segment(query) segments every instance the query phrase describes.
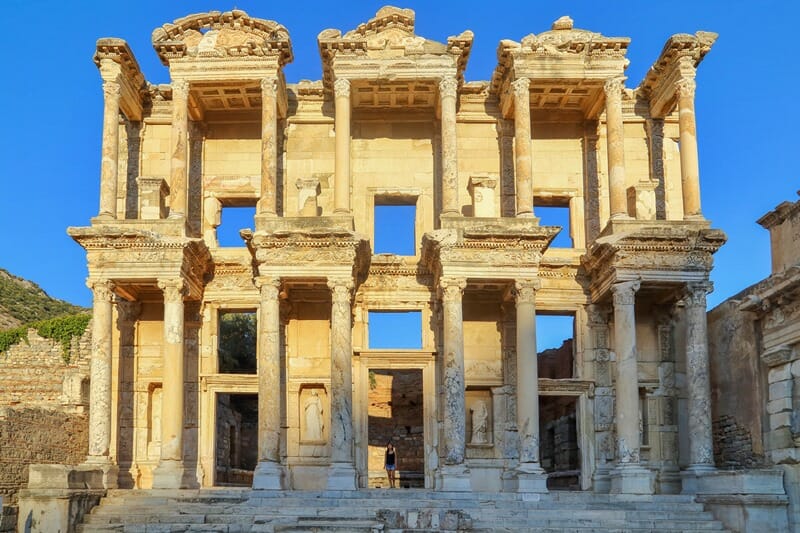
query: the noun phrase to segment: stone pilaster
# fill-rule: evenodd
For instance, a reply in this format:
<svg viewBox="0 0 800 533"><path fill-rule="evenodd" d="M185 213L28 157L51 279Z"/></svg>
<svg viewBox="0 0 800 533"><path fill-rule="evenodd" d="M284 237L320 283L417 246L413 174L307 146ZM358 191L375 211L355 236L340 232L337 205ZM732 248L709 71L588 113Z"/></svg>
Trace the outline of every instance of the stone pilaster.
<svg viewBox="0 0 800 533"><path fill-rule="evenodd" d="M253 489L280 490L286 488L286 473L280 461L281 417L282 409L280 354L281 350L280 327L280 308L279 293L281 281L277 278L257 278L256 283L260 290L261 297L258 322L258 463L254 471Z"/></svg>
<svg viewBox="0 0 800 533"><path fill-rule="evenodd" d="M687 329L686 334L686 372L687 376L689 447L689 471L700 472L714 471L713 442L711 415L711 396L709 371L706 306L706 294L712 290L711 282L688 283L685 299L684 297Z"/></svg>
<svg viewBox="0 0 800 533"><path fill-rule="evenodd" d="M456 124L457 80L452 75L441 79L439 85L441 109L442 191L442 214L459 214L458 197L458 177L457 154Z"/></svg>
<svg viewBox="0 0 800 533"><path fill-rule="evenodd" d="M170 140L171 144L170 173L170 213L169 218L180 218L186 216L187 204L188 158L188 110L189 82L185 80L172 80L172 124Z"/></svg>
<svg viewBox="0 0 800 533"><path fill-rule="evenodd" d="M353 281L348 279L328 279L328 286L331 290L332 298L331 325L331 461L328 475L327 488L331 490L353 490L357 489L353 455L354 431L353 427L352 410L352 312L351 304Z"/></svg>
<svg viewBox="0 0 800 533"><path fill-rule="evenodd" d="M696 84L695 80L690 78L684 78L677 83L676 88L678 99L681 177L683 197L684 219L690 220L695 219L704 219L701 211L700 194L698 151L697 143L695 109L694 103Z"/></svg>
<svg viewBox="0 0 800 533"><path fill-rule="evenodd" d="M526 78L520 78L511 83L514 97L514 117L515 139L514 143L515 161L516 216L533 216L533 186L532 165L530 101L530 80Z"/></svg>
<svg viewBox="0 0 800 533"><path fill-rule="evenodd" d="M612 286L614 311L614 327L617 370L616 389L617 466L612 472L611 493L653 494L653 475L640 465L640 449L641 445L640 424L640 405L638 381L638 367L636 338L635 295L640 287L640 281L620 282Z"/></svg>
<svg viewBox="0 0 800 533"><path fill-rule="evenodd" d="M547 477L540 464L539 404L538 381L538 363L536 337L535 296L540 284L538 280L520 280L515 283L514 293L516 306L516 356L517 378L516 384L517 404L517 423L519 438L519 465L517 470L518 492L547 492L546 481Z"/></svg>
<svg viewBox="0 0 800 533"><path fill-rule="evenodd" d="M442 386L444 390L443 423L443 462L437 475L438 481L437 488L441 490L456 491L470 491L469 471L466 466L466 432L465 379L462 300L463 291L466 287L466 280L459 278L440 278L439 289L442 302L443 344L443 375Z"/></svg>
<svg viewBox="0 0 800 533"><path fill-rule="evenodd" d="M608 170L610 205L610 218L628 218L624 150L624 128L622 110L622 93L624 89L624 76L606 80L604 87L606 101L607 147Z"/></svg>
<svg viewBox="0 0 800 533"><path fill-rule="evenodd" d="M262 109L261 120L261 180L260 199L258 203L258 215L277 215L277 163L278 159L277 124L277 100L278 82L277 78L269 77L261 80Z"/></svg>
<svg viewBox="0 0 800 533"><path fill-rule="evenodd" d="M340 78L334 82L335 102L335 162L334 185L334 212L341 214L350 214L350 138L351 116L351 84L349 80Z"/></svg>
<svg viewBox="0 0 800 533"><path fill-rule="evenodd" d="M183 298L186 293L186 287L183 279L167 279L158 281L158 286L162 289L164 297L164 335L162 351L162 385L161 444L160 461L153 474L153 488L187 488L196 484L196 480L192 480L184 465L183 458L184 404L185 373L184 356L184 305Z"/></svg>
<svg viewBox="0 0 800 533"><path fill-rule="evenodd" d="M104 219L117 219L117 201L119 146L119 120L120 108L119 108L121 89L119 80L115 77L103 80L104 105L101 170L100 204L98 217Z"/></svg>
<svg viewBox="0 0 800 533"><path fill-rule="evenodd" d="M586 307L587 325L589 336L587 340L587 362L592 361L595 386L594 410L595 432L595 451L596 463L594 468L593 481L594 491L600 493L608 493L610 489L610 474L615 456L614 431L614 393L610 360L608 315L610 310L606 307L598 304L591 304Z"/></svg>

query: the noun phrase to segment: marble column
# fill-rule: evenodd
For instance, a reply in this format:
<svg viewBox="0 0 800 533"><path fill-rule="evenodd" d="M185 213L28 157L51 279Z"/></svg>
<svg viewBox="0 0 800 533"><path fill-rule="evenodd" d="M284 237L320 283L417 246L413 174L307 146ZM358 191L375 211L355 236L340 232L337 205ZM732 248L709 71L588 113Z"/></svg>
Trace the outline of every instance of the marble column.
<svg viewBox="0 0 800 533"><path fill-rule="evenodd" d="M171 150L170 167L170 211L169 218L181 218L186 216L187 212L188 151L188 108L189 82L185 80L172 80L172 123L170 141Z"/></svg>
<svg viewBox="0 0 800 533"><path fill-rule="evenodd" d="M515 281L514 293L516 308L516 358L517 376L516 383L517 405L517 428L519 439L519 465L517 470L518 492L547 492L546 482L547 476L540 464L539 400L538 383L538 363L536 337L535 295L540 285L537 279Z"/></svg>
<svg viewBox="0 0 800 533"><path fill-rule="evenodd" d="M688 400L689 470L697 473L714 471L713 440L711 417L711 392L710 388L706 306L706 294L714 288L710 282L687 283L685 301L687 331L686 332L686 373Z"/></svg>
<svg viewBox="0 0 800 533"><path fill-rule="evenodd" d="M119 118L120 110L119 106L121 90L119 79L106 79L103 84L104 102L103 131L102 146L100 203L98 217L104 219L117 219L117 214L118 160L119 156Z"/></svg>
<svg viewBox="0 0 800 533"><path fill-rule="evenodd" d="M334 185L334 214L350 215L350 152L351 102L350 98L351 84L349 80L341 78L334 81L335 105L335 162Z"/></svg>
<svg viewBox="0 0 800 533"><path fill-rule="evenodd" d="M469 473L465 462L466 450L466 436L465 377L462 298L463 291L466 287L466 280L459 278L441 278L438 283L442 301L443 323L443 384L444 392L443 435L444 455L438 478L438 489L452 491L471 491Z"/></svg>
<svg viewBox="0 0 800 533"><path fill-rule="evenodd" d="M253 489L278 490L287 488L285 468L281 465L280 450L281 426L281 380L280 355L281 350L280 329L280 308L279 293L281 282L279 278L260 278L255 279L261 295L258 324L258 463L254 471Z"/></svg>
<svg viewBox="0 0 800 533"><path fill-rule="evenodd" d="M628 218L626 182L624 154L624 128L622 110L622 95L624 88L624 77L618 77L607 80L604 86L605 95L606 119L607 154L610 203L610 218Z"/></svg>
<svg viewBox="0 0 800 533"><path fill-rule="evenodd" d="M261 80L262 109L261 118L261 180L260 199L258 203L258 215L277 215L277 167L278 156L277 145L277 102L278 80L272 76Z"/></svg>
<svg viewBox="0 0 800 533"><path fill-rule="evenodd" d="M696 83L694 79L684 78L677 82L676 89L678 99L681 179L683 196L684 219L704 219L701 210L698 153L696 130L695 108L694 103Z"/></svg>
<svg viewBox="0 0 800 533"><path fill-rule="evenodd" d="M159 280L158 285L164 296L164 334L162 352L162 401L161 424L161 445L160 460L153 474L153 488L187 488L193 484L183 462L184 400L185 378L184 353L184 304L183 299L186 289L183 279Z"/></svg>
<svg viewBox="0 0 800 533"><path fill-rule="evenodd" d="M331 325L331 429L330 433L331 443L331 463L328 474L327 488L331 490L356 490L356 472L354 466L354 440L352 410L352 307L351 303L353 286L352 278L329 279L328 283L332 296Z"/></svg>
<svg viewBox="0 0 800 533"><path fill-rule="evenodd" d="M443 77L439 84L441 111L442 187L442 214L459 215L458 199L458 177L456 123L457 82L454 76Z"/></svg>
<svg viewBox="0 0 800 533"><path fill-rule="evenodd" d="M511 83L514 97L514 125L515 137L514 144L515 164L516 210L516 216L521 217L534 216L533 209L533 182L531 146L532 142L530 107L530 80L526 78L520 78Z"/></svg>
<svg viewBox="0 0 800 533"><path fill-rule="evenodd" d="M112 417L111 409L112 395L111 375L112 371L112 322L114 295L114 283L108 280L90 280L87 284L93 293L92 337L90 371L89 451L86 463L109 464L113 461L109 454Z"/></svg>
<svg viewBox="0 0 800 533"><path fill-rule="evenodd" d="M639 395L635 308L635 295L641 286L639 281L615 283L612 287L614 314L614 338L617 370L616 383L616 397L617 465L611 474L611 493L653 494L653 480L651 472L640 465L641 436L640 431L640 400Z"/></svg>

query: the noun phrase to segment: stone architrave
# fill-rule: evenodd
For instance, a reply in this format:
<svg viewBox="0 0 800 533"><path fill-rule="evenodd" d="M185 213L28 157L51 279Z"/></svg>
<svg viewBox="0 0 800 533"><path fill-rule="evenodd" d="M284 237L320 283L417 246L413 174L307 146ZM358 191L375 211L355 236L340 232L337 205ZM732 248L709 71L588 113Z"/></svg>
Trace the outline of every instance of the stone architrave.
<svg viewBox="0 0 800 533"><path fill-rule="evenodd" d="M694 104L696 84L695 80L691 78L683 78L676 83L676 91L678 98L681 178L683 197L684 219L690 220L703 219L700 200L699 169L696 129L695 108Z"/></svg>
<svg viewBox="0 0 800 533"><path fill-rule="evenodd" d="M534 216L533 207L533 185L531 135L530 96L530 80L526 78L520 78L511 83L514 97L514 128L515 133L514 148L515 160L516 216Z"/></svg>
<svg viewBox="0 0 800 533"><path fill-rule="evenodd" d="M116 219L117 213L117 193L118 171L119 141L119 121L121 88L118 76L119 66L113 61L109 59L103 59L101 71L111 70L118 75L104 77L103 87L104 103L101 170L101 181L99 217L105 219Z"/></svg>
<svg viewBox="0 0 800 533"><path fill-rule="evenodd" d="M188 110L189 82L185 80L172 80L172 124L170 140L171 151L170 166L170 211L169 218L178 218L185 217L187 213L188 154Z"/></svg>
<svg viewBox="0 0 800 533"><path fill-rule="evenodd" d="M622 111L622 93L624 89L625 77L616 77L606 81L604 87L606 102L607 143L608 172L610 203L610 212L611 218L628 218L626 183L624 152L624 127Z"/></svg>
<svg viewBox="0 0 800 533"><path fill-rule="evenodd" d="M613 284L612 288L614 312L614 325L617 372L616 418L617 440L617 465L611 474L611 493L652 494L654 490L652 473L640 465L641 436L639 423L640 419L640 406L638 382L638 363L636 337L635 296L640 286L640 281L630 281Z"/></svg>
<svg viewBox="0 0 800 533"><path fill-rule="evenodd" d="M253 479L253 490L280 490L286 488L286 474L280 458L281 418L281 401L280 324L280 308L279 293L281 282L280 278L257 278L256 283L260 290L260 315L258 321L258 384L259 388L258 399L258 463L255 469Z"/></svg>
<svg viewBox="0 0 800 533"><path fill-rule="evenodd" d="M332 297L331 326L331 427L330 431L331 447L331 463L328 475L327 486L328 490L353 490L357 489L353 453L353 444L354 440L352 412L352 313L351 304L353 285L352 279L329 279L328 284Z"/></svg>
<svg viewBox="0 0 800 533"><path fill-rule="evenodd" d="M456 122L456 107L458 83L454 76L446 76L441 79L439 85L441 108L442 182L442 215L459 214L458 201L458 176L457 153Z"/></svg>
<svg viewBox="0 0 800 533"><path fill-rule="evenodd" d="M443 372L444 406L443 421L444 455L439 477L440 481L438 489L450 491L470 491L471 487L468 470L465 463L466 451L466 423L465 378L463 324L462 294L466 286L466 280L459 278L440 278L439 287L442 303L444 367Z"/></svg>
<svg viewBox="0 0 800 533"><path fill-rule="evenodd" d="M350 158L351 84L349 80L341 78L334 81L335 105L335 155L334 188L334 212L340 214L350 214Z"/></svg>
<svg viewBox="0 0 800 533"><path fill-rule="evenodd" d="M274 77L269 77L261 80L262 111L261 118L261 178L260 199L258 203L258 214L263 215L275 216L277 212L277 164L278 156L277 145L277 105L278 79Z"/></svg>
<svg viewBox="0 0 800 533"><path fill-rule="evenodd" d="M686 336L686 367L689 414L688 418L689 434L689 470L698 473L714 471L713 437L711 419L711 395L709 369L706 306L706 294L714 288L710 282L687 283L685 299L687 331Z"/></svg>
<svg viewBox="0 0 800 533"><path fill-rule="evenodd" d="M174 489L187 488L194 483L188 477L183 460L184 403L185 385L184 344L184 305L183 298L187 292L186 283L181 279L160 279L158 285L164 296L164 331L162 365L162 384L161 449L159 462L153 474L153 487Z"/></svg>
<svg viewBox="0 0 800 533"><path fill-rule="evenodd" d="M536 328L535 305L536 292L540 285L539 281L531 279L515 281L514 291L516 310L516 355L517 381L516 385L517 401L517 426L519 437L519 465L517 469L518 492L528 493L535 492L547 492L546 482L547 476L540 464L540 456L538 366L536 343Z"/></svg>

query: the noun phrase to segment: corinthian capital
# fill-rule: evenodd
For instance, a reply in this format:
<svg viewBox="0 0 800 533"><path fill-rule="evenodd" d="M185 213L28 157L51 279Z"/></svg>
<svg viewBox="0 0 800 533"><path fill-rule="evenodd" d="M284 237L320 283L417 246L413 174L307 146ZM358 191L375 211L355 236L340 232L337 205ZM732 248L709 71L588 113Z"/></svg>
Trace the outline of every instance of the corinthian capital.
<svg viewBox="0 0 800 533"><path fill-rule="evenodd" d="M173 102L177 100L184 100L188 99L189 87L189 82L185 80L180 79L171 81L172 93L172 98Z"/></svg>
<svg viewBox="0 0 800 533"><path fill-rule="evenodd" d="M173 279L163 279L158 281L158 286L163 292L165 302L171 302L182 301L183 297L187 292L187 288L183 279L177 278Z"/></svg>
<svg viewBox="0 0 800 533"><path fill-rule="evenodd" d="M640 289L640 281L630 281L613 284L611 288L613 295L613 301L615 306L624 305L634 305L635 301L635 293Z"/></svg>
<svg viewBox="0 0 800 533"><path fill-rule="evenodd" d="M445 301L451 301L460 300L464 290L467 284L465 278L459 278L441 277L438 284L441 298Z"/></svg>
<svg viewBox="0 0 800 533"><path fill-rule="evenodd" d="M530 80L529 78L519 78L511 83L511 85L515 100L518 100L522 98L529 98Z"/></svg>
<svg viewBox="0 0 800 533"><path fill-rule="evenodd" d="M114 99L118 100L120 96L121 91L121 87L119 82L115 80L105 80L103 83L103 90L105 99Z"/></svg>
<svg viewBox="0 0 800 533"><path fill-rule="evenodd" d="M713 283L709 281L702 281L687 283L684 292L684 301L687 307L699 307L705 309L707 304L706 299L707 294L713 291Z"/></svg>
<svg viewBox="0 0 800 533"><path fill-rule="evenodd" d="M87 285L93 292L93 297L95 302L113 302L114 298L114 292L115 285L113 281L106 279L91 280L87 280Z"/></svg>
<svg viewBox="0 0 800 533"><path fill-rule="evenodd" d="M261 80L261 84L262 96L272 97L273 98L277 96L278 80L276 77L267 77L262 79Z"/></svg>
<svg viewBox="0 0 800 533"><path fill-rule="evenodd" d="M274 300L278 298L281 285L281 279L278 277L270 277L260 276L254 279L254 283L260 290L262 301L267 300Z"/></svg>
<svg viewBox="0 0 800 533"><path fill-rule="evenodd" d="M606 80L604 87L605 96L607 101L617 103L621 103L622 93L625 87L624 81L625 83L626 78L622 76L617 77Z"/></svg>
<svg viewBox="0 0 800 533"><path fill-rule="evenodd" d="M334 81L334 91L336 98L341 97L350 98L350 94L351 84L349 79L339 78Z"/></svg>
<svg viewBox="0 0 800 533"><path fill-rule="evenodd" d="M457 95L457 90L458 84L456 79L452 76L446 76L441 79L439 83L440 98L451 97L455 98Z"/></svg>
<svg viewBox="0 0 800 533"><path fill-rule="evenodd" d="M513 294L517 304L526 303L535 303L535 298L536 292L541 288L541 282L537 279L528 279L524 280L515 280Z"/></svg>
<svg viewBox="0 0 800 533"><path fill-rule="evenodd" d="M696 86L696 81L691 78L682 78L676 82L676 92L680 98L686 97L694 98L695 94Z"/></svg>
<svg viewBox="0 0 800 533"><path fill-rule="evenodd" d="M351 299L352 293L354 286L353 280L350 278L328 278L327 285L331 291L332 299L333 303L349 303Z"/></svg>

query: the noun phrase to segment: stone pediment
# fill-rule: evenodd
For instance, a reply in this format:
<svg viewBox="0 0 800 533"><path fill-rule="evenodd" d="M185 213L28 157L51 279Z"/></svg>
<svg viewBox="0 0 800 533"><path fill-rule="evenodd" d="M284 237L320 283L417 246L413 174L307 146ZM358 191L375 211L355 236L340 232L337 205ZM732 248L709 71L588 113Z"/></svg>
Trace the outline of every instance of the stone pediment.
<svg viewBox="0 0 800 533"><path fill-rule="evenodd" d="M243 10L233 10L226 12L213 11L206 13L196 14L181 18L155 29L152 35L152 44L164 64L169 65L170 60L185 58L231 58L277 56L280 67L293 60L289 31L278 22L250 17Z"/></svg>

